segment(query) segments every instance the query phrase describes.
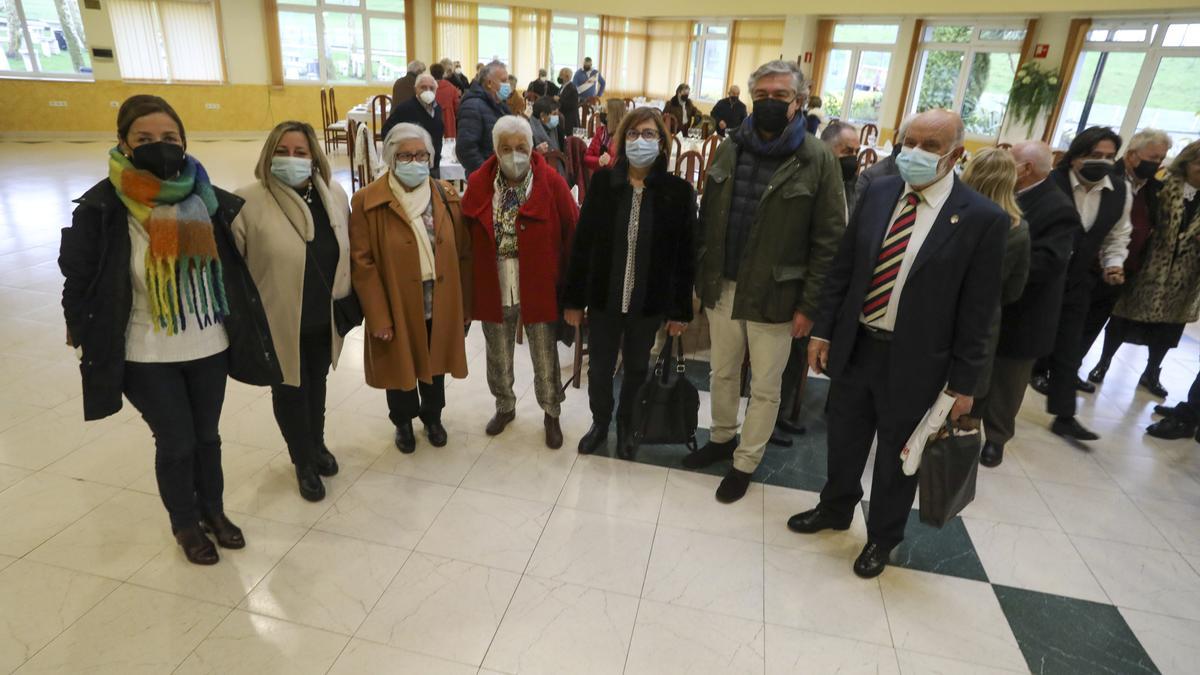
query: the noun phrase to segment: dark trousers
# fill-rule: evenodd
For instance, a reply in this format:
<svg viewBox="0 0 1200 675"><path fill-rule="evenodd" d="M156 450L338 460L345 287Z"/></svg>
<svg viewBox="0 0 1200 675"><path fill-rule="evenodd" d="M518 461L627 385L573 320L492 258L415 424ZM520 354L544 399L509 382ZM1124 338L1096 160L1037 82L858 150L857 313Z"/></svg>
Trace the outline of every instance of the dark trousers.
<svg viewBox="0 0 1200 675"><path fill-rule="evenodd" d="M878 435L867 529L869 541L891 548L903 540L905 528L918 485L917 477L903 474L899 453L924 414L924 410L914 415L899 415L891 395L889 370L891 343L860 333L844 373L832 380L827 417L828 427L828 479L821 493L820 507L849 520L863 495L861 479L874 439Z"/></svg>
<svg viewBox="0 0 1200 675"><path fill-rule="evenodd" d="M1101 280L1091 291L1087 314L1084 320L1081 339L1080 354L1081 359L1089 352L1103 328L1108 321L1124 287L1120 285L1108 285Z"/></svg>
<svg viewBox="0 0 1200 675"><path fill-rule="evenodd" d="M302 332L299 338L300 370L300 386L276 385L271 386L274 416L287 445L292 463L298 468L314 467L318 454L324 447L324 435L326 382L331 362L331 334L329 326L310 331Z"/></svg>
<svg viewBox="0 0 1200 675"><path fill-rule="evenodd" d="M445 375L434 375L429 383L419 381L414 389L408 390L390 389L386 390L386 398L389 410L389 418L393 425L398 427L404 424L409 424L415 418L420 418L425 425L440 423L441 413L445 406ZM432 330L432 320L426 320L426 334L431 340Z"/></svg>
<svg viewBox="0 0 1200 675"><path fill-rule="evenodd" d="M777 415L778 420L790 419L795 406L801 377L807 373L808 365L807 353L809 341L808 336L792 340L791 352L783 373L781 382L780 403L779 411Z"/></svg>
<svg viewBox="0 0 1200 675"><path fill-rule="evenodd" d="M987 441L1003 446L1015 436L1015 421L1020 409L1033 367L1034 359L996 356L993 362L992 372L987 394L977 406L983 421Z"/></svg>
<svg viewBox="0 0 1200 675"><path fill-rule="evenodd" d="M614 405L613 384L618 354L622 354L623 376L617 413L619 424L622 428L631 421L632 408L638 389L645 380L649 369L650 352L662 319L655 317L649 318L610 312L592 312L588 318L588 386L589 402L594 424L606 429L612 420Z"/></svg>
<svg viewBox="0 0 1200 675"><path fill-rule="evenodd" d="M221 443L218 427L224 399L228 367L227 353L222 353L193 361L173 363L126 363L123 386L125 395L142 416L152 431L156 445L155 468L160 496L167 510L173 531L198 524L202 513L218 514L223 511L223 476L221 466Z"/></svg>
<svg viewBox="0 0 1200 675"><path fill-rule="evenodd" d="M1048 412L1056 416L1073 417L1076 412L1076 392L1075 385L1083 355L1081 350L1083 332L1090 305L1091 283L1085 282L1068 289L1064 296L1053 352L1043 362L1049 373L1049 389L1046 408Z"/></svg>
<svg viewBox="0 0 1200 675"><path fill-rule="evenodd" d="M1178 408L1185 418L1193 422L1200 422L1200 374L1198 374L1190 388L1186 402Z"/></svg>

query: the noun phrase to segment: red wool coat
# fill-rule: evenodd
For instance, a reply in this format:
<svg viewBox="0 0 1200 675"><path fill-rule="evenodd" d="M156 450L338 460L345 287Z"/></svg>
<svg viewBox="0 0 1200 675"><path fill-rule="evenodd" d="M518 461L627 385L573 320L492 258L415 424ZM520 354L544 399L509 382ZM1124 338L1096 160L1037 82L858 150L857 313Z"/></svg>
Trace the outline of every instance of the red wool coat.
<svg viewBox="0 0 1200 675"><path fill-rule="evenodd" d="M564 270L578 215L578 208L564 179L537 153L531 153L531 168L533 177L530 195L518 212L517 228L521 318L523 325L558 321L559 313L557 295L558 281ZM473 309L470 318L497 324L503 320L499 285L493 205L494 183L499 163L494 154L468 178L468 187L462 201L463 216L470 233L473 263Z"/></svg>
<svg viewBox="0 0 1200 675"><path fill-rule="evenodd" d="M447 80L443 79L438 82L438 87L435 94L435 101L441 108L443 112L444 132L444 138L456 138L456 122L461 93L454 85Z"/></svg>

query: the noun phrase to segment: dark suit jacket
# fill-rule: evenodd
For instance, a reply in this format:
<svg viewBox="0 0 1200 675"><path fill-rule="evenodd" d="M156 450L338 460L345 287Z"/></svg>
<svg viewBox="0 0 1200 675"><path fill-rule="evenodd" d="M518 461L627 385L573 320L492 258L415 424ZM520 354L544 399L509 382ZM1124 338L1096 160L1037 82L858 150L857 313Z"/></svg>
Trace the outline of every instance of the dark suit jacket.
<svg viewBox="0 0 1200 675"><path fill-rule="evenodd" d="M855 190L854 199L853 203L857 203L862 200L863 196L872 182L876 179L886 176L899 176L899 171L896 165L894 156L889 156L880 160L875 164L859 174Z"/></svg>
<svg viewBox="0 0 1200 675"><path fill-rule="evenodd" d="M1067 269L1076 232L1082 229L1079 215L1072 200L1047 179L1016 197L1030 228L1030 260L1028 277L1024 291L1017 300L1003 308L997 355L1010 358L1039 358L1053 352Z"/></svg>
<svg viewBox="0 0 1200 675"><path fill-rule="evenodd" d="M723 98L712 107L711 116L718 124L717 133L721 136L725 136L727 130L734 130L743 123L748 114L746 105L739 99ZM726 124L726 129L719 128L719 123L722 119Z"/></svg>
<svg viewBox="0 0 1200 675"><path fill-rule="evenodd" d="M415 98L415 87L416 75L409 73L395 81L392 92L392 107L394 108L407 101Z"/></svg>
<svg viewBox="0 0 1200 675"><path fill-rule="evenodd" d="M433 168L435 177L439 169L445 128L442 108L435 103L432 117L425 109L418 98L413 98L398 106L394 106L383 127L382 132L385 138L391 128L400 123L411 123L420 126L426 130L432 138L435 154Z"/></svg>
<svg viewBox="0 0 1200 675"><path fill-rule="evenodd" d="M1114 189L1103 191L1096 219L1091 228L1085 232L1082 226L1075 232L1072 256L1067 269L1066 295L1086 302L1086 297L1080 294L1089 293L1099 278L1100 267L1099 256L1105 239L1123 214L1128 185L1119 171L1113 171L1109 176ZM1074 205L1073 189L1070 183L1070 168L1056 168L1050 174L1047 181L1057 186Z"/></svg>
<svg viewBox="0 0 1200 675"><path fill-rule="evenodd" d="M999 207L955 178L953 186L909 272L901 296L891 344L890 373L890 401L880 408L903 418L921 417L945 386L958 393L973 393L981 370L988 358L987 349L992 321L999 304L1002 262L1011 220ZM881 244L906 184L900 177L879 178L858 203L825 282L822 300L812 335L830 341L828 372L833 379L843 375L860 334L859 320Z"/></svg>
<svg viewBox="0 0 1200 675"><path fill-rule="evenodd" d="M561 89L559 95L559 106L561 118L560 128L565 136L573 133L574 129L580 127L579 102L578 91L573 83L568 82Z"/></svg>

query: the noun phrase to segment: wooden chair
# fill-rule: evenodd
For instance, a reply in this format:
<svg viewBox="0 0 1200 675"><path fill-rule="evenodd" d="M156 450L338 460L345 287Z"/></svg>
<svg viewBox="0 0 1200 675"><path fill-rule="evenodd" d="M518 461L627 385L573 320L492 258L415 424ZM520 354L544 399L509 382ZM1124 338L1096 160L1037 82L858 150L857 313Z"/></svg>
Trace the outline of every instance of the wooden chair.
<svg viewBox="0 0 1200 675"><path fill-rule="evenodd" d="M347 120L342 120L337 111L333 87L328 90L321 88L322 124L325 149L327 154L331 152L331 148L335 151L339 144L344 142L348 144L348 127Z"/></svg>
<svg viewBox="0 0 1200 675"><path fill-rule="evenodd" d="M874 146L879 138L879 131L878 126L872 123L864 124L860 132L860 143L864 146Z"/></svg>
<svg viewBox="0 0 1200 675"><path fill-rule="evenodd" d="M532 105L541 97L535 92L526 90L523 95L525 99L528 103L530 108L532 109Z"/></svg>
<svg viewBox="0 0 1200 675"><path fill-rule="evenodd" d="M862 150L858 157L858 172L860 174L868 168L876 163L878 159L877 153L873 148L867 147Z"/></svg>
<svg viewBox="0 0 1200 675"><path fill-rule="evenodd" d="M596 134L596 127L599 122L599 115L592 114L588 119L585 125L587 136L589 139Z"/></svg>
<svg viewBox="0 0 1200 675"><path fill-rule="evenodd" d="M701 152L703 159L703 170L706 176L716 150L723 138L715 133L705 139L702 145Z"/></svg>
<svg viewBox="0 0 1200 675"><path fill-rule="evenodd" d="M635 101L631 98L627 97L623 99L627 111L632 110L636 107Z"/></svg>
<svg viewBox="0 0 1200 675"><path fill-rule="evenodd" d="M392 101L391 97L387 95L377 95L372 98L370 107L371 113L371 129L373 137L376 142L383 141L381 130L391 111Z"/></svg>
<svg viewBox="0 0 1200 675"><path fill-rule="evenodd" d="M679 130L679 121L672 113L663 113L662 117L669 134L674 137Z"/></svg>
<svg viewBox="0 0 1200 675"><path fill-rule="evenodd" d="M715 134L715 124L711 118L706 116L702 120L700 125L701 131L701 137L706 139Z"/></svg>
<svg viewBox="0 0 1200 675"><path fill-rule="evenodd" d="M697 189L697 193L702 192L704 180L703 158L700 152L694 150L690 150L677 156L675 163L674 170L675 175L680 176Z"/></svg>
<svg viewBox="0 0 1200 675"><path fill-rule="evenodd" d="M584 161L588 147L587 142L570 134L566 139L566 148L565 152L568 164L568 168L582 166L583 176L574 176L578 191L578 200L581 205L586 196L587 187L591 178L591 172Z"/></svg>
<svg viewBox="0 0 1200 675"><path fill-rule="evenodd" d="M549 150L543 154L543 158L554 168L561 171L561 175L569 175L569 165L565 153L557 150Z"/></svg>
<svg viewBox="0 0 1200 675"><path fill-rule="evenodd" d="M581 325L574 328L574 352L572 360L572 373L570 378L561 386L564 393L569 387L580 388L583 369L583 363L584 357L588 355L589 350L585 342L587 319L586 314Z"/></svg>
<svg viewBox="0 0 1200 675"><path fill-rule="evenodd" d="M359 123L352 119L348 119L347 131L348 135L347 151L349 162L351 178L351 193L364 186L363 178L358 171L355 163L356 155L356 140Z"/></svg>

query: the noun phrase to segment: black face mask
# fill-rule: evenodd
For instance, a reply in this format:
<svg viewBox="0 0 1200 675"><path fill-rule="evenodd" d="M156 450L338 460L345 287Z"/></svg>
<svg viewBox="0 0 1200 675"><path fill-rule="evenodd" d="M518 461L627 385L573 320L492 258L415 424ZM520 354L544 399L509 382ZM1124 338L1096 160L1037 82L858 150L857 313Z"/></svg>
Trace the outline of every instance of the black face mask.
<svg viewBox="0 0 1200 675"><path fill-rule="evenodd" d="M1133 171L1134 175L1141 180L1148 180L1154 177L1158 170L1160 165L1152 160L1141 160Z"/></svg>
<svg viewBox="0 0 1200 675"><path fill-rule="evenodd" d="M563 85L565 81L565 78L561 77L559 77L557 78L557 82L559 85Z"/></svg>
<svg viewBox="0 0 1200 675"><path fill-rule="evenodd" d="M839 158L842 173L843 181L848 181L852 179L857 175L858 163L857 157L853 156L843 156Z"/></svg>
<svg viewBox="0 0 1200 675"><path fill-rule="evenodd" d="M679 97L680 100L686 102L689 98L689 94L680 94Z"/></svg>
<svg viewBox="0 0 1200 675"><path fill-rule="evenodd" d="M1079 174L1087 181L1093 183L1097 182L1103 179L1112 168L1112 160L1091 159L1084 161L1082 166L1079 170Z"/></svg>
<svg viewBox="0 0 1200 675"><path fill-rule="evenodd" d="M133 149L131 161L136 168L150 172L160 179L165 180L172 178L180 172L185 164L185 151L180 145L161 141L141 145Z"/></svg>
<svg viewBox="0 0 1200 675"><path fill-rule="evenodd" d="M779 134L785 129L788 123L788 112L789 104L776 99L766 98L754 102L753 110L754 126L756 130L772 134Z"/></svg>

